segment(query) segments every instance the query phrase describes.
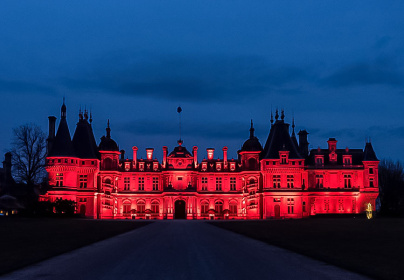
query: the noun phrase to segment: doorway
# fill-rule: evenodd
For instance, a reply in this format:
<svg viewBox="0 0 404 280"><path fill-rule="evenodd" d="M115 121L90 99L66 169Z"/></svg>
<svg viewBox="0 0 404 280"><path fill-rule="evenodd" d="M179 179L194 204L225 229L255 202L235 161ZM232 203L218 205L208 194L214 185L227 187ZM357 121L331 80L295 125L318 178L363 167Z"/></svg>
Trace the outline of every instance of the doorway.
<svg viewBox="0 0 404 280"><path fill-rule="evenodd" d="M184 200L178 200L175 202L175 206L174 219L186 219L186 204Z"/></svg>
<svg viewBox="0 0 404 280"><path fill-rule="evenodd" d="M280 205L276 205L275 204L274 209L275 218L280 218Z"/></svg>

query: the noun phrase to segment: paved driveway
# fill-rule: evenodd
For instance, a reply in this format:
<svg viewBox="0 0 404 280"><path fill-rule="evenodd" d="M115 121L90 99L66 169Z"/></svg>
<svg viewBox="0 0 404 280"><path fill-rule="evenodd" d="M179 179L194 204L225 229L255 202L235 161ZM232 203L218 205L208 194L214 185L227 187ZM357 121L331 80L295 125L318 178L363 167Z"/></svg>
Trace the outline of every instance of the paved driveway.
<svg viewBox="0 0 404 280"><path fill-rule="evenodd" d="M202 221L159 221L152 224L107 240L67 253L2 277L1 279L75 279L183 279L282 279L367 279L364 277L309 258L215 227Z"/></svg>

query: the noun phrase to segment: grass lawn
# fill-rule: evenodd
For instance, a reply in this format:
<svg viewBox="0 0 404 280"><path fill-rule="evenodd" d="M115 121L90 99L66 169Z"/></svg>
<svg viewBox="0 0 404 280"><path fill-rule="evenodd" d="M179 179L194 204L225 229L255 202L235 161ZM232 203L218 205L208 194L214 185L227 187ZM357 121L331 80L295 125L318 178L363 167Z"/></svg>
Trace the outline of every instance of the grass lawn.
<svg viewBox="0 0 404 280"><path fill-rule="evenodd" d="M294 251L298 253L336 265L374 278L390 280L397 279L404 279L404 219L394 218L375 218L369 221L363 217L346 217L340 218L315 217L297 220L214 221L210 223L221 228L233 231L264 242Z"/></svg>
<svg viewBox="0 0 404 280"><path fill-rule="evenodd" d="M151 222L142 221L92 220L78 219L58 218L38 218L0 217L0 275L14 270L78 248L146 225Z"/></svg>

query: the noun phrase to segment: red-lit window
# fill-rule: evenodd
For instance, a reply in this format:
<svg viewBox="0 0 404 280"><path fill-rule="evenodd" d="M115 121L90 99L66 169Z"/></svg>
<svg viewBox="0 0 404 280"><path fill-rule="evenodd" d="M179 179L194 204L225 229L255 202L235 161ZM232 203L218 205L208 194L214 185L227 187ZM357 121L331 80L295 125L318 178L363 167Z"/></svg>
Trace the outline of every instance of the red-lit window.
<svg viewBox="0 0 404 280"><path fill-rule="evenodd" d="M153 185L153 191L158 191L159 185L159 178L157 177L153 177L153 183L152 181Z"/></svg>
<svg viewBox="0 0 404 280"><path fill-rule="evenodd" d="M79 175L79 188L87 188L87 175Z"/></svg>
<svg viewBox="0 0 404 280"><path fill-rule="evenodd" d="M344 188L346 189L350 189L352 187L351 182L352 179L351 176L352 175L346 174L344 176Z"/></svg>
<svg viewBox="0 0 404 280"><path fill-rule="evenodd" d="M130 190L130 177L124 177L124 190Z"/></svg>
<svg viewBox="0 0 404 280"><path fill-rule="evenodd" d="M137 210L136 212L140 214L144 214L145 212L145 202L143 201L141 201L137 203L137 207L136 211Z"/></svg>
<svg viewBox="0 0 404 280"><path fill-rule="evenodd" d="M329 200L324 200L324 211L327 212L329 211Z"/></svg>
<svg viewBox="0 0 404 280"><path fill-rule="evenodd" d="M63 187L63 173L56 173L56 186L61 187Z"/></svg>
<svg viewBox="0 0 404 280"><path fill-rule="evenodd" d="M235 177L231 177L230 180L230 191L236 191L236 179Z"/></svg>
<svg viewBox="0 0 404 280"><path fill-rule="evenodd" d="M281 158L281 164L286 164L287 162L287 160L286 155L282 155Z"/></svg>
<svg viewBox="0 0 404 280"><path fill-rule="evenodd" d="M373 168L369 168L369 174L374 174L374 169Z"/></svg>
<svg viewBox="0 0 404 280"><path fill-rule="evenodd" d="M202 202L201 205L201 216L207 216L209 211L209 203L205 201L206 202Z"/></svg>
<svg viewBox="0 0 404 280"><path fill-rule="evenodd" d="M131 204L129 202L125 202L123 205L123 216L127 217L131 215Z"/></svg>
<svg viewBox="0 0 404 280"><path fill-rule="evenodd" d="M208 178L206 177L202 177L201 182L202 186L201 184L201 190L203 191L207 191L208 187Z"/></svg>
<svg viewBox="0 0 404 280"><path fill-rule="evenodd" d="M287 188L294 188L294 179L293 175L287 175Z"/></svg>
<svg viewBox="0 0 404 280"><path fill-rule="evenodd" d="M280 188L281 186L281 176L279 175L273 175L273 188Z"/></svg>
<svg viewBox="0 0 404 280"><path fill-rule="evenodd" d="M287 201L288 210L288 214L293 214L294 212L294 199L292 198L288 198Z"/></svg>
<svg viewBox="0 0 404 280"><path fill-rule="evenodd" d="M371 178L369 180L369 187L374 187L374 180L375 179Z"/></svg>
<svg viewBox="0 0 404 280"><path fill-rule="evenodd" d="M215 202L215 209L216 215L222 215L223 213L223 202L219 201Z"/></svg>
<svg viewBox="0 0 404 280"><path fill-rule="evenodd" d="M144 177L139 177L138 180L138 190L140 191L144 191L144 187L145 185L144 181Z"/></svg>
<svg viewBox="0 0 404 280"><path fill-rule="evenodd" d="M339 199L338 202L338 209L339 211L343 211L344 209L344 205L343 201L344 203L343 199Z"/></svg>
<svg viewBox="0 0 404 280"><path fill-rule="evenodd" d="M303 201L302 204L302 211L305 212L306 212L306 202Z"/></svg>
<svg viewBox="0 0 404 280"><path fill-rule="evenodd" d="M216 191L221 191L222 189L222 178L220 177L216 177Z"/></svg>
<svg viewBox="0 0 404 280"><path fill-rule="evenodd" d="M319 174L320 175L316 175L316 188L323 188L323 175Z"/></svg>
<svg viewBox="0 0 404 280"><path fill-rule="evenodd" d="M153 201L155 202L152 202L151 206L151 210L153 214L159 214L159 203L157 201Z"/></svg>
<svg viewBox="0 0 404 280"><path fill-rule="evenodd" d="M237 216L237 202L231 202L229 205L229 215L232 216Z"/></svg>

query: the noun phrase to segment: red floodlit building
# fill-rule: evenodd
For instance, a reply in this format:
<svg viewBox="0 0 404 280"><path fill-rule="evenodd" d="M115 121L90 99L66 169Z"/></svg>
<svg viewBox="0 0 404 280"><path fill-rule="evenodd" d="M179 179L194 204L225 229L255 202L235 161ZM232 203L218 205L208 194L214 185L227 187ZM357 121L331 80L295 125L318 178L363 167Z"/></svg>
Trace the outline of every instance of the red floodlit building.
<svg viewBox="0 0 404 280"><path fill-rule="evenodd" d="M301 218L318 214L363 213L370 202L374 210L378 191L378 160L371 144L367 142L364 149L337 149L337 139L329 138L327 149L314 149L309 151L306 130L299 131L299 144L296 138L293 123L291 135L289 125L284 120L283 111L280 117L276 112L275 120L271 119L270 132L264 148L254 134L254 129L251 122L250 135L238 153L238 159L228 159L226 146L222 151L222 158L218 160L213 148L207 148L207 158L199 162L197 157L198 147L193 147L191 152L179 141L177 146L171 151L164 146L162 162L153 157L153 148L146 148L147 159L138 159L137 154L138 148L133 146L133 159L125 159L123 151L119 151L118 145L111 137L109 123L105 134L97 147L91 125L92 119L88 117L87 112L81 113L72 140L66 119L66 107L63 103L59 126L55 136L56 117L49 117L49 129L47 167L51 189L40 199L53 201L59 198L77 201L77 212L94 219L171 219L175 218L198 219L246 219Z"/></svg>

